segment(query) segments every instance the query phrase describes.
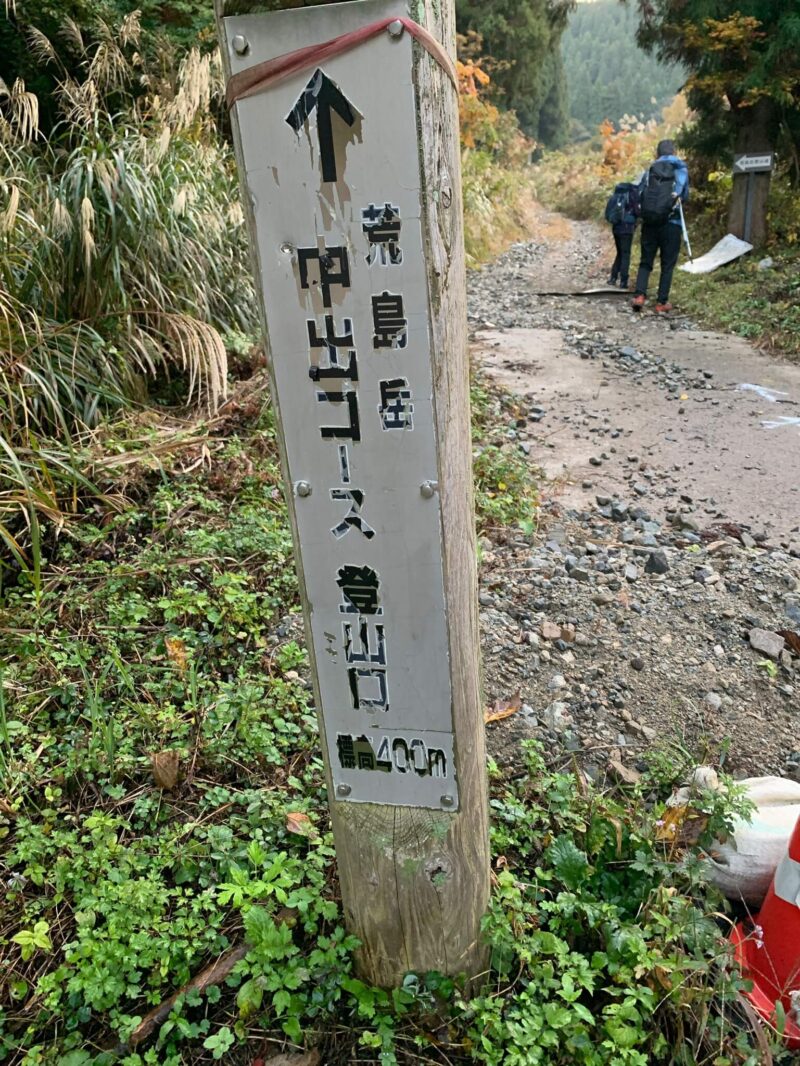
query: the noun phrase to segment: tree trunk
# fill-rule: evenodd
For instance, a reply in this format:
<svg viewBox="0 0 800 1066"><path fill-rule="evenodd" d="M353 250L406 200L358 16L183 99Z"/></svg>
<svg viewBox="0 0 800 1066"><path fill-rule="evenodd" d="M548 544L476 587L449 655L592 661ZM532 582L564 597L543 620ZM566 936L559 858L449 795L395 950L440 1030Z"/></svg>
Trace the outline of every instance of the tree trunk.
<svg viewBox="0 0 800 1066"><path fill-rule="evenodd" d="M748 239L756 248L764 244L767 236L767 207L771 176L769 172L749 174L735 174L729 216L729 231L741 239ZM750 107L739 107L734 113L737 130L735 151L737 155L741 153L760 154L773 151L776 119L774 104L770 99L762 98ZM748 183L752 183L752 196L749 238L745 235L746 226Z"/></svg>

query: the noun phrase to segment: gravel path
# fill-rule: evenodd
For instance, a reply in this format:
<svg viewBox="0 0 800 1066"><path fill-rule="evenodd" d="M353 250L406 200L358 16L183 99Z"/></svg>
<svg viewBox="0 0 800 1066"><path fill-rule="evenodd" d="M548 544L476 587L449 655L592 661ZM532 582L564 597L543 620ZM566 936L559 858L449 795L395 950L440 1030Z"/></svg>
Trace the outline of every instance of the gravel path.
<svg viewBox="0 0 800 1066"><path fill-rule="evenodd" d="M589 775L633 778L654 745L725 758L727 767L738 773L800 773L800 675L800 548L800 423L800 369L771 360L738 339L698 330L684 317L633 316L624 297L536 296L543 292L567 292L603 281L605 235L589 224L579 225L542 212L535 242L515 246L499 260L470 276L470 316L476 359L481 371L520 398L512 414L498 404L510 441L545 472L540 528L535 536L498 536L483 541L480 596L487 703L520 694L521 710L487 727L490 749L499 763L515 764L521 739L538 735L554 752L576 753Z"/></svg>

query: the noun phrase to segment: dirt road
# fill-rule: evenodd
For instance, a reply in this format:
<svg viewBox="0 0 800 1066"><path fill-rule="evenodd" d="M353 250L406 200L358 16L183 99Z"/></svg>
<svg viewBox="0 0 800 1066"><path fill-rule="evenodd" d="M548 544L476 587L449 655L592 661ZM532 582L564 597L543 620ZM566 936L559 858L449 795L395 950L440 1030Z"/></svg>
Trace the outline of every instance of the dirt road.
<svg viewBox="0 0 800 1066"><path fill-rule="evenodd" d="M513 416L498 407L498 418L507 418L506 439L545 472L539 533L484 538L480 597L488 703L520 693L521 711L488 727L490 747L498 761L517 762L519 740L537 735L551 751L577 754L592 775L635 773L654 746L666 745L690 758L705 750L740 774L774 772L800 776L800 744L797 740L800 680L800 368L769 358L738 338L701 331L679 314L634 316L627 297L542 296L546 291L567 293L602 283L608 266L606 233L541 212L533 242L519 245L469 279L474 357L484 372L523 398Z"/></svg>
<svg viewBox="0 0 800 1066"><path fill-rule="evenodd" d="M478 331L479 357L492 376L546 411L539 427L537 455L549 476L562 481L566 500L578 506L598 493L624 492L633 472L627 457L635 453L649 464L657 486L650 504L661 516L682 495L690 497L702 517L732 520L768 537L771 542L800 543L800 365L788 365L759 352L741 338L696 329L676 311L667 319L652 312L633 314L628 297L535 296L539 292L572 291L605 281L608 267L608 236L591 224L577 224L544 215L542 231L546 243L527 256L526 249L514 248L509 261L485 271L486 318L495 325L512 326L500 332L484 325ZM502 305L509 296L514 302L507 312Z"/></svg>

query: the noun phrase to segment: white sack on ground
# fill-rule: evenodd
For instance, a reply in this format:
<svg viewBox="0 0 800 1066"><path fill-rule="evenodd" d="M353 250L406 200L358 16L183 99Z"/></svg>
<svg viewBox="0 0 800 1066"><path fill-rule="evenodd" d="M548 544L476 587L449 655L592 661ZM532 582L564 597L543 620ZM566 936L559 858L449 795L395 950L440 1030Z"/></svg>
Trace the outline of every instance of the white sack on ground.
<svg viewBox="0 0 800 1066"><path fill-rule="evenodd" d="M755 909L759 908L768 890L776 868L786 852L791 834L800 814L800 783L773 776L746 779L737 783L746 787L748 796L757 806L749 823L740 821L735 824L732 836L726 843L713 845L709 860L712 881L730 900L743 900Z"/></svg>
<svg viewBox="0 0 800 1066"><path fill-rule="evenodd" d="M709 273L721 266L734 260L752 250L753 245L738 238L732 234L728 234L718 242L710 251L688 263L683 263L678 269L691 274L702 274Z"/></svg>

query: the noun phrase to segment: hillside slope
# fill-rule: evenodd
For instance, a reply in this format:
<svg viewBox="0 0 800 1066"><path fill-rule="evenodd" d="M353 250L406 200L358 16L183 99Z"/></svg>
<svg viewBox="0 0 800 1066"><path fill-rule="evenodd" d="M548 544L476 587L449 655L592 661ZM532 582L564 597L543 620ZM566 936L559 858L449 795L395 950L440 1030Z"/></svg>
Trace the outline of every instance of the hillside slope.
<svg viewBox="0 0 800 1066"><path fill-rule="evenodd" d="M663 64L642 51L636 44L637 13L633 6L623 5L613 0L598 0L598 2L577 4L562 39L562 53L569 91L570 117L591 131L606 118L616 122L626 115L634 115L645 120L656 117L681 86L685 76L680 66Z"/></svg>

